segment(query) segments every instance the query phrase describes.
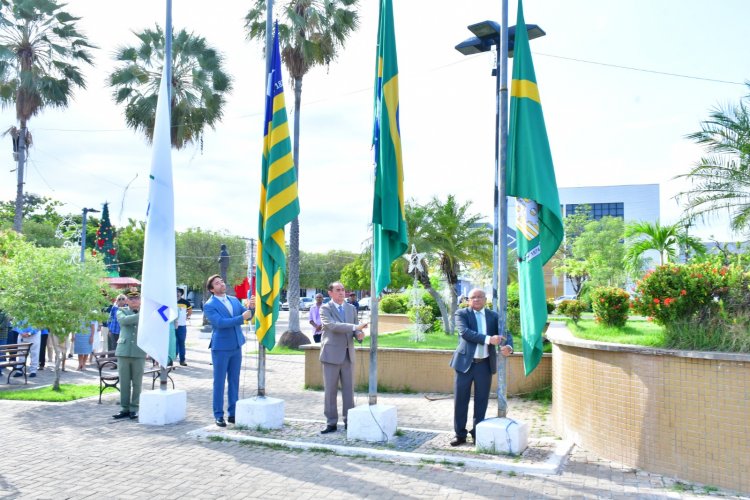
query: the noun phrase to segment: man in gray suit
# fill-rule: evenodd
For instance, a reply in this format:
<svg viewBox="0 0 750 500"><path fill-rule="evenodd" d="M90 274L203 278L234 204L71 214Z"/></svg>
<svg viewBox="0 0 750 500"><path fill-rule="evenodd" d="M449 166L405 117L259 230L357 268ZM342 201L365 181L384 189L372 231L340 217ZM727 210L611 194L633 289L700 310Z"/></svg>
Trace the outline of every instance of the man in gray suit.
<svg viewBox="0 0 750 500"><path fill-rule="evenodd" d="M345 302L345 288L339 281L329 284L328 291L331 300L320 307L320 316L323 327L320 358L323 370L324 390L324 412L327 422L327 427L320 433L325 434L337 431L338 414L337 409L337 391L340 380L342 390L343 410L343 416L346 428L348 410L354 407L353 374L353 366L355 358L354 338L361 342L364 337L363 329L367 327L367 323L357 323L357 313L354 306Z"/></svg>
<svg viewBox="0 0 750 500"><path fill-rule="evenodd" d="M471 386L474 385L474 411L473 426L470 432L474 441L476 425L484 420L487 407L493 374L497 371L496 347L505 341L506 337L499 334L498 313L485 308L486 296L483 290L473 289L469 294L469 307L459 309L456 314L456 324L460 340L449 365L456 371L454 390L454 421L455 439L449 444L456 446L466 443L467 431L466 427L469 401L471 396ZM512 336L508 332L506 344L500 347L501 354L506 357L513 353L513 346Z"/></svg>

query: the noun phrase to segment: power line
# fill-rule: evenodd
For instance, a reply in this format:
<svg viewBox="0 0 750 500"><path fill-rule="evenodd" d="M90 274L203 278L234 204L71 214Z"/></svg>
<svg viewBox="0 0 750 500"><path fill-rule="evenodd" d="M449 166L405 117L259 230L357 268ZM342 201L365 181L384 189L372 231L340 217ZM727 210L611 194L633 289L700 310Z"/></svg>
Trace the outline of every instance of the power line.
<svg viewBox="0 0 750 500"><path fill-rule="evenodd" d="M719 83L745 86L745 82L739 82L716 79L712 78L689 75L647 69L634 67L581 59L544 53L534 52L534 54L542 56L583 63L640 72L668 76L697 80Z"/></svg>

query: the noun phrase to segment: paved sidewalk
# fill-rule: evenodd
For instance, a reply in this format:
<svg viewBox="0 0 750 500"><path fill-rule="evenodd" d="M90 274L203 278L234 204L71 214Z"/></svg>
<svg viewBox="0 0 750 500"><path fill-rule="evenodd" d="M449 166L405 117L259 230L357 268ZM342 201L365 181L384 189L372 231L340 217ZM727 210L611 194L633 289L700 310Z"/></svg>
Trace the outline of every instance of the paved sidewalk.
<svg viewBox="0 0 750 500"><path fill-rule="evenodd" d="M311 498L570 498L691 498L704 491L701 487L682 484L666 477L617 466L575 447L558 475L517 474L427 461L415 464L319 451L301 451L288 447L195 438L190 434L203 428L230 433L212 426L211 401L211 367L207 340L198 339L198 326L191 326L188 333L188 367L179 367L173 374L177 388L188 391L188 414L185 422L163 427L151 427L128 421L114 421L110 416L119 410L117 394L106 394L100 406L96 397L65 404L0 401L0 498ZM322 392L304 390L304 360L302 356L271 356L267 364L267 394L284 400L290 429L301 429L312 437L323 425ZM429 429L450 437L453 399L442 395L428 399L424 394L382 394L378 402L397 406L399 428ZM509 415L529 423L533 440L555 440L543 407L511 399ZM257 358L248 358L241 379L241 397L253 397L257 387ZM98 383L95 369L84 372L64 372L61 382ZM50 384L54 373L46 370L29 382L28 387ZM367 395L358 393L356 403L366 405ZM0 382L0 392L9 388ZM20 387L15 378L11 387ZM711 495L729 495L722 491Z"/></svg>

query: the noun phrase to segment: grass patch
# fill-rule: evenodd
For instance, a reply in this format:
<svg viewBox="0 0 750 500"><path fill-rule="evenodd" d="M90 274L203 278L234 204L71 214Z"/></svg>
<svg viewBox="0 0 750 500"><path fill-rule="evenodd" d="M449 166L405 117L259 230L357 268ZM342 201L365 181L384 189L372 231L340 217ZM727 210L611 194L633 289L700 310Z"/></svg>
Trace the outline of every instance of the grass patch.
<svg viewBox="0 0 750 500"><path fill-rule="evenodd" d="M650 322L631 322L629 319L627 324L623 328L610 327L598 324L592 320L580 320L576 326L570 319L567 323L568 328L576 337L594 341L599 341L662 348L666 345L665 333L663 327Z"/></svg>
<svg viewBox="0 0 750 500"><path fill-rule="evenodd" d="M276 345L273 350L266 350L266 355L304 355L304 350L293 349L286 346ZM246 354L253 355L258 355L257 349L252 351L247 351Z"/></svg>
<svg viewBox="0 0 750 500"><path fill-rule="evenodd" d="M397 428L394 434L398 437L401 437L405 435L405 431L402 430Z"/></svg>
<svg viewBox="0 0 750 500"><path fill-rule="evenodd" d="M412 389L408 386L396 388L385 385L378 384L377 392L383 394L387 393L402 394L416 394L417 392ZM369 383L363 383L355 386L355 392L365 393L369 391Z"/></svg>
<svg viewBox="0 0 750 500"><path fill-rule="evenodd" d="M454 350L458 344L459 335L449 335L442 331L425 333L425 342L415 342L411 340L413 332L409 330L403 330L394 333L378 335L378 347L393 348L428 349ZM520 340L515 335L514 339L517 346L513 348L515 353L520 353L522 348ZM370 337L366 337L363 341L362 347L370 347ZM551 352L551 344L545 344L544 348L544 352Z"/></svg>
<svg viewBox="0 0 750 500"><path fill-rule="evenodd" d="M60 391L54 391L51 386L40 388L0 391L0 399L7 400L38 401L51 402L67 402L98 395L100 388L96 385L86 385L60 384Z"/></svg>
<svg viewBox="0 0 750 500"><path fill-rule="evenodd" d="M305 390L319 391L323 391L324 390L324 386L320 384L305 384L304 387Z"/></svg>
<svg viewBox="0 0 750 500"><path fill-rule="evenodd" d="M552 400L552 386L547 386L533 391L529 393L521 394L520 397L525 400L534 401L547 405L551 404Z"/></svg>
<svg viewBox="0 0 750 500"><path fill-rule="evenodd" d="M692 492L694 489L693 485L679 481L677 481L672 485L671 489L678 492Z"/></svg>

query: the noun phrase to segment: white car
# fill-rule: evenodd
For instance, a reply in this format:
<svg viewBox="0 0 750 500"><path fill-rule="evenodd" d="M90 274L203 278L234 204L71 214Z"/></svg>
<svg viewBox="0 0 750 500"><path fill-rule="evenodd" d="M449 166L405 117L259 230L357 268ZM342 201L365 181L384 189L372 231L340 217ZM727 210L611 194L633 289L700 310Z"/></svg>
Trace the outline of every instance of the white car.
<svg viewBox="0 0 750 500"><path fill-rule="evenodd" d="M364 297L360 299L359 298L358 304L359 302L359 310L370 310L371 297Z"/></svg>
<svg viewBox="0 0 750 500"><path fill-rule="evenodd" d="M311 307L315 302L313 298L309 297L301 297L300 299L299 306L299 310L302 311L309 311Z"/></svg>
<svg viewBox="0 0 750 500"><path fill-rule="evenodd" d="M563 301L568 300L576 300L578 296L574 295L565 295L555 298L553 302L555 306L559 306Z"/></svg>

